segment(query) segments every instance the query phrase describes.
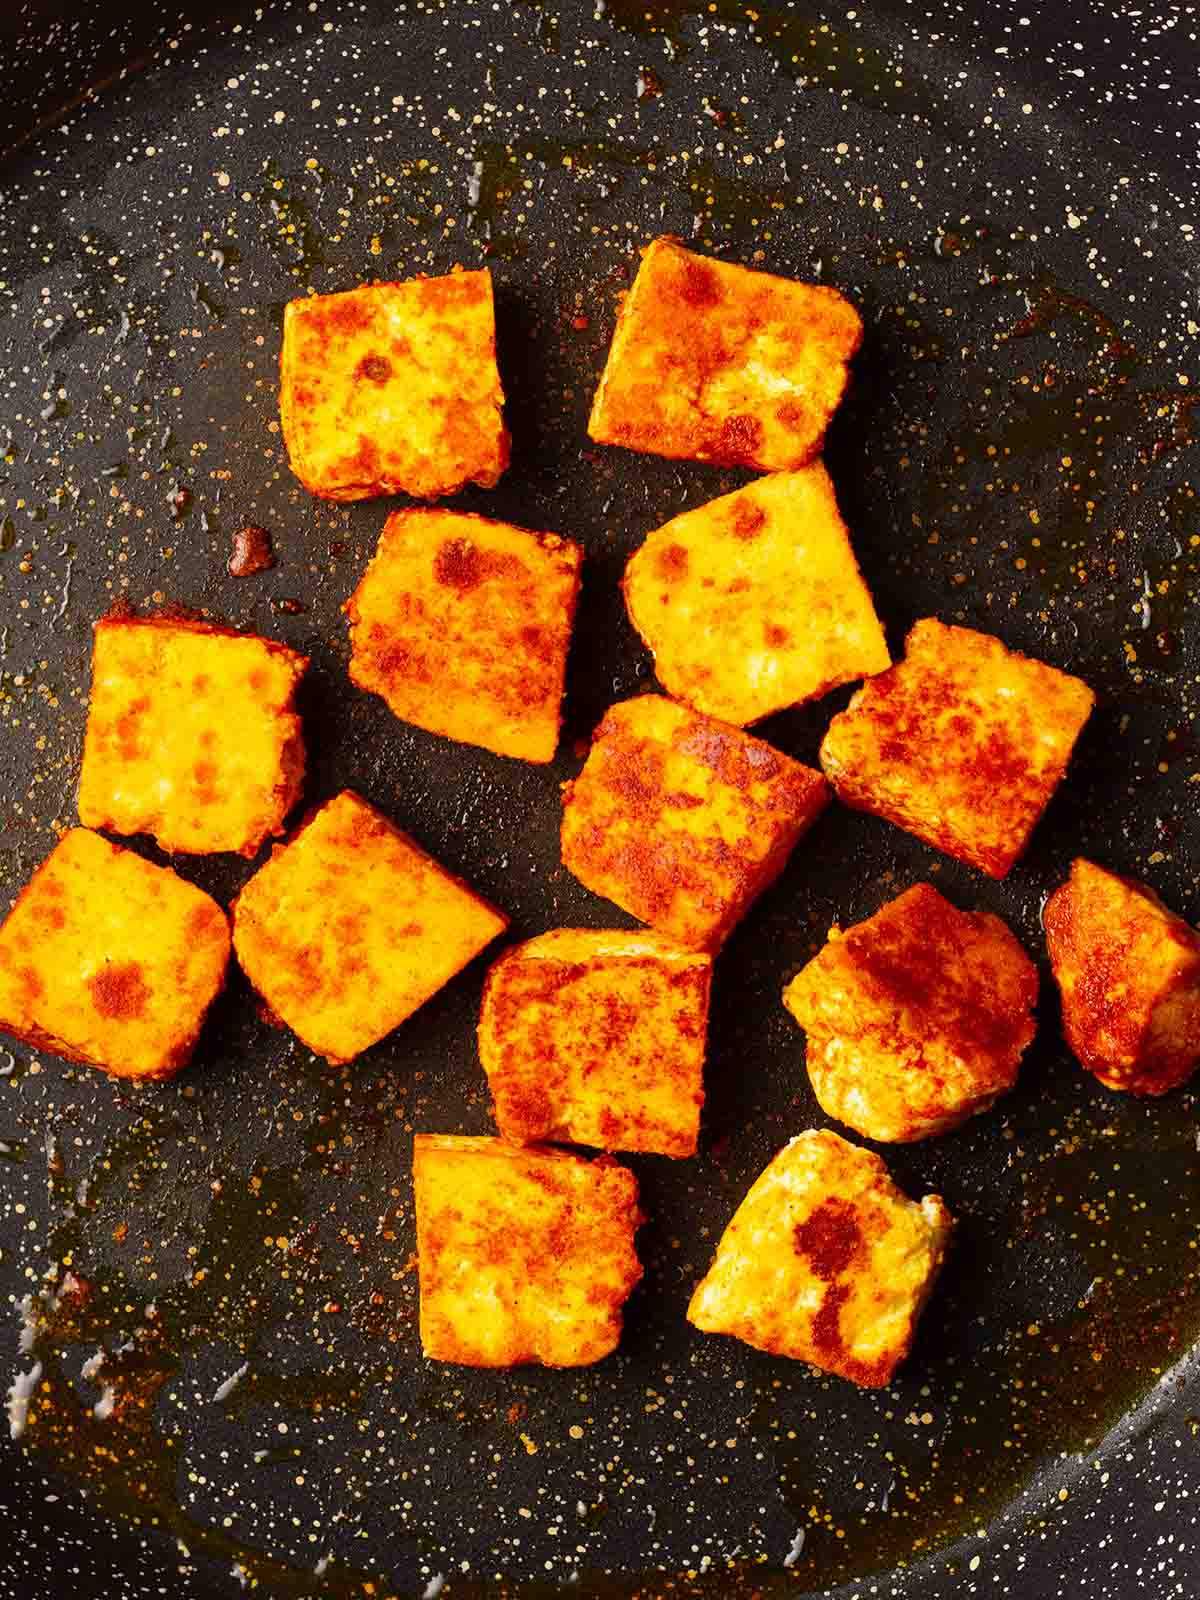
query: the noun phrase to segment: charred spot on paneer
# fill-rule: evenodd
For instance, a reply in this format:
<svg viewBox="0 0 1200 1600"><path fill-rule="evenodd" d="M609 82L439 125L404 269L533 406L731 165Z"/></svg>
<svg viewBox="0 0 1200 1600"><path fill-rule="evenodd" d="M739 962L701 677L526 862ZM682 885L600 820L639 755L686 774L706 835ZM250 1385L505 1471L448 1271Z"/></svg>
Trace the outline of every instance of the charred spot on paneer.
<svg viewBox="0 0 1200 1600"><path fill-rule="evenodd" d="M308 659L286 645L198 620L168 616L112 616L101 619L94 628L92 682L78 799L79 817L86 826L126 834L149 833L165 851L188 853L235 852L253 856L267 837L282 833L286 817L299 800L305 769L305 749L294 697Z"/></svg>
<svg viewBox="0 0 1200 1600"><path fill-rule="evenodd" d="M662 696L647 695L612 706L596 731L582 772L563 788L562 853L563 863L586 886L684 945L715 952L758 895L780 874L794 846L828 804L829 792L822 776L739 729L694 712Z"/></svg>
<svg viewBox="0 0 1200 1600"><path fill-rule="evenodd" d="M698 255L668 236L646 246L634 283L625 298L589 422L589 435L598 442L666 456L774 471L798 468L819 453L825 430L845 390L849 361L861 343L862 325L857 311L836 289L799 282Z"/></svg>
<svg viewBox="0 0 1200 1600"><path fill-rule="evenodd" d="M821 765L843 804L884 817L927 843L1000 879L1023 853L1031 833L1065 773L1075 743L1095 703L1092 691L1078 678L1009 650L999 639L976 631L924 618L908 633L905 658L858 689L846 710L833 718L820 749Z"/></svg>
<svg viewBox="0 0 1200 1600"><path fill-rule="evenodd" d="M395 715L429 731L530 762L550 762L557 748L566 662L580 578L582 549L569 540L476 516L440 510L408 510L389 516L376 553L345 609L351 624L350 676L357 685L381 696Z"/></svg>
<svg viewBox="0 0 1200 1600"><path fill-rule="evenodd" d="M507 924L504 916L437 863L407 835L361 798L347 789L319 809L291 840L273 849L270 859L246 884L233 904L234 948L243 970L272 1012L313 1051L333 1062L347 1062L392 1031L473 959Z"/></svg>
<svg viewBox="0 0 1200 1600"><path fill-rule="evenodd" d="M225 911L203 891L164 868L83 828L68 831L26 886L0 929L0 1030L68 1060L94 1065L119 1078L168 1079L185 1065L193 1052L206 1012L223 985L231 945Z"/></svg>
<svg viewBox="0 0 1200 1600"><path fill-rule="evenodd" d="M806 1066L818 1102L827 1114L876 1142L909 1142L948 1131L987 1109L1015 1084L1022 1054L1034 1037L1037 969L1004 923L992 914L961 912L929 884L917 884L860 924L831 932L827 945L784 989L784 1004L807 1033Z"/></svg>
<svg viewBox="0 0 1200 1600"><path fill-rule="evenodd" d="M531 1363L568 1368L595 1363L615 1349L621 1337L623 1305L642 1275L633 1240L640 1220L635 1175L606 1156L591 1162L573 1153L521 1147L493 1138L417 1134L414 1143L413 1169L420 1296L420 1337L429 1359L478 1367L504 1367Z"/></svg>
<svg viewBox="0 0 1200 1600"><path fill-rule="evenodd" d="M1183 1083L1200 1064L1200 932L1169 910L1149 886L1081 858L1074 860L1068 880L1049 897L1043 915L1052 969L1061 993L1064 1035L1079 1062L1110 1088L1146 1096L1163 1094Z"/></svg>
<svg viewBox="0 0 1200 1600"><path fill-rule="evenodd" d="M648 1151L681 1158L695 1153L698 1136L712 959L648 931L557 929L506 951L490 970L484 990L478 1037L501 1135L516 1142L565 1141L611 1150Z"/></svg>
<svg viewBox="0 0 1200 1600"><path fill-rule="evenodd" d="M941 1266L953 1222L941 1198L931 1194L916 1204L894 1185L881 1158L828 1131L802 1132L782 1149L754 1183L723 1234L710 1269L691 1297L687 1319L704 1332L728 1334L769 1353L797 1359L866 1387L884 1387L911 1349L916 1323Z"/></svg>
<svg viewBox="0 0 1200 1600"><path fill-rule="evenodd" d="M496 361L494 306L490 273L485 269L395 283L371 283L344 293L309 296L291 301L285 309L280 386L281 423L292 471L312 493L334 500L351 501L402 491L427 500L455 493L468 483L492 488L509 463L509 437L502 419L503 394Z"/></svg>
<svg viewBox="0 0 1200 1600"><path fill-rule="evenodd" d="M630 619L654 655L656 674L666 691L705 713L742 726L787 707L818 697L835 687L885 670L891 664L883 631L856 562L828 473L819 461L797 471L770 475L677 517L649 535L627 565L623 588Z"/></svg>

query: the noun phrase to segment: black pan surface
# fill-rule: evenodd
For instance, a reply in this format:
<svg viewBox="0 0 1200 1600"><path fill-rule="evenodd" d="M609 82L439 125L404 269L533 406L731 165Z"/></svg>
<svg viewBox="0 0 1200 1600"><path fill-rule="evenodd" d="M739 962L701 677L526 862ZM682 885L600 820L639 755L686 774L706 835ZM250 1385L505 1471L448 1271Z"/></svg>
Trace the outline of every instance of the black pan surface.
<svg viewBox="0 0 1200 1600"><path fill-rule="evenodd" d="M424 1363L418 1348L409 1169L412 1131L490 1131L473 1036L482 961L352 1067L333 1070L263 1023L236 975L188 1072L169 1086L132 1089L19 1047L0 1055L0 1280L9 1310L4 1385L41 1366L30 1425L0 1466L3 1598L480 1593L960 1595L1164 1600L1198 1593L1200 1164L1194 1094L1134 1105L1094 1085L1064 1052L1047 982L1040 1035L1013 1095L967 1131L886 1155L911 1193L939 1190L962 1221L956 1248L907 1368L877 1395L693 1332L684 1303L741 1193L785 1138L820 1121L779 991L836 919L856 920L924 876L961 904L999 911L1041 960L1040 903L1079 851L1145 878L1192 921L1200 917L1196 451L1196 18L1185 8L862 5L844 9L745 3L445 4L76 7L60 2L6 11L0 247L0 896L11 899L73 814L92 621L116 600L195 606L308 651L309 804L352 784L513 916L513 934L625 921L558 866L558 789L607 703L653 683L615 589L624 559L648 529L734 485L736 474L590 448L585 412L639 244L668 230L720 255L839 285L862 307L869 334L827 451L858 553L895 645L921 614L963 621L1088 678L1101 704L1026 859L998 886L877 821L834 807L729 943L718 968L703 1153L692 1163L634 1159L649 1219L621 1352L593 1370L478 1373ZM492 265L515 462L497 489L460 504L583 540L589 556L559 760L544 772L423 735L349 687L341 606L362 571L388 507L319 505L289 476L276 424L280 308L289 297L458 263ZM843 695L768 722L764 736L807 761ZM249 521L270 529L278 565L246 580L226 573L232 531ZM215 857L179 869L227 901L254 865ZM122 1402L119 1426L92 1415L101 1388L81 1370L100 1347ZM19 1348L26 1295L41 1307L32 1349Z"/></svg>

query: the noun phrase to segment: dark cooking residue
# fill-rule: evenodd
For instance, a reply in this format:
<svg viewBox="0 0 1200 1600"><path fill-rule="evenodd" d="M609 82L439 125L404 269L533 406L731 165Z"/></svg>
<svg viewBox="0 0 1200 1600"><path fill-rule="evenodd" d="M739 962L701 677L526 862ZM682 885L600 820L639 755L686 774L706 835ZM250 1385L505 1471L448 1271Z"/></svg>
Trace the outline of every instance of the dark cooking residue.
<svg viewBox="0 0 1200 1600"><path fill-rule="evenodd" d="M63 1165L51 1169L51 1186L62 1212L50 1246L63 1269L22 1303L23 1354L41 1368L25 1421L25 1440L70 1474L103 1514L169 1532L189 1551L218 1557L269 1595L363 1600L370 1575L334 1562L319 1576L273 1557L185 1511L178 1496L179 1432L160 1421L164 1401L187 1404L184 1369L189 1353L217 1343L232 1373L194 1403L220 1405L228 1415L278 1405L313 1415L360 1411L370 1388L386 1378L386 1367L280 1375L259 1365L260 1351L283 1317L325 1315L340 1278L325 1268L310 1225L311 1191L296 1171L256 1167L238 1182L212 1181L192 1236L188 1265L147 1291L141 1271L83 1275L68 1264L94 1257L96 1220L134 1208L142 1194L154 1194L165 1180L169 1148L185 1131L170 1112L158 1107L133 1118L124 1132L108 1140L83 1192L68 1182ZM136 1215L111 1229L116 1245L137 1260ZM302 1456L297 1449L284 1449L281 1459ZM89 1356L76 1378L81 1350Z"/></svg>
<svg viewBox="0 0 1200 1600"><path fill-rule="evenodd" d="M270 535L266 529L254 524L246 524L233 533L232 548L227 565L230 576L244 577L256 574L273 567L275 563Z"/></svg>

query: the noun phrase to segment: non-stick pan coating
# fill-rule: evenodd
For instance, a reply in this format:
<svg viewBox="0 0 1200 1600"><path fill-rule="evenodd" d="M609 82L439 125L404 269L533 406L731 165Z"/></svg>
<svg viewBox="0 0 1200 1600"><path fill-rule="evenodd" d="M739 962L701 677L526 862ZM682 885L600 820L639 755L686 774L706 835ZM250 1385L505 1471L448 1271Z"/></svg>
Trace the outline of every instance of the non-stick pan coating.
<svg viewBox="0 0 1200 1600"><path fill-rule="evenodd" d="M952 1261L898 1382L874 1395L688 1328L685 1299L746 1185L788 1135L820 1122L780 990L838 919L853 921L926 876L961 905L998 910L1041 961L1040 902L1078 852L1148 879L1184 915L1200 918L1196 607L1200 509L1194 490L1196 41L1182 11L993 5L811 9L733 4L462 4L283 4L223 11L36 5L4 20L6 143L50 122L6 159L0 203L3 458L0 470L0 896L12 897L73 813L92 621L116 600L194 606L308 650L309 804L352 784L513 916L513 934L624 921L558 866L559 789L606 704L654 682L615 587L625 558L648 529L734 485L735 474L590 447L585 412L639 244L666 230L722 256L839 286L861 306L869 332L827 458L893 646L919 615L962 621L1089 679L1101 703L1025 861L998 886L877 821L833 807L729 944L718 969L703 1153L693 1162L635 1159L649 1220L621 1353L589 1371L481 1373L425 1364L418 1349L409 1164L412 1131L490 1131L473 1034L483 962L350 1068L332 1070L265 1023L236 976L190 1069L172 1085L133 1090L19 1047L0 1085L1 1282L11 1305L4 1385L43 1363L33 1422L3 1462L0 1597L292 1594L479 1593L494 1579L586 1594L803 1592L847 1582L846 1595L1193 1596L1200 1582L1194 1512L1200 1487L1189 1351L1200 1329L1195 1096L1137 1105L1099 1088L1064 1052L1047 977L1041 1031L1015 1092L972 1128L887 1155L910 1192L940 1191L962 1221ZM364 568L387 507L320 505L289 476L276 423L280 307L294 295L459 263L492 265L515 464L495 492L463 494L461 505L583 540L589 554L560 757L549 771L515 764L405 728L347 682L343 603ZM763 734L807 761L841 695L770 721ZM250 579L226 573L233 532L249 521L270 530L278 565ZM254 868L219 857L181 862L181 871L227 900ZM107 1365L124 1405L98 1421L84 1360L133 1342ZM21 1354L19 1299L45 1288L43 1333Z"/></svg>

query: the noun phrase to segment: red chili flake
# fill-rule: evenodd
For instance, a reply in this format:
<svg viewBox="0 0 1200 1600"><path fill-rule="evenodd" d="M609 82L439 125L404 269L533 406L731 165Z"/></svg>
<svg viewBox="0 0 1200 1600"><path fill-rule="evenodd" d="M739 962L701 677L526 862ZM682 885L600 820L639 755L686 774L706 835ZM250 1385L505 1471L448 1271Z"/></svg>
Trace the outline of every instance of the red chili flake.
<svg viewBox="0 0 1200 1600"><path fill-rule="evenodd" d="M267 570L275 564L269 532L260 526L248 524L233 532L232 549L227 564L227 569L233 577L245 577Z"/></svg>
<svg viewBox="0 0 1200 1600"><path fill-rule="evenodd" d="M571 318L571 326L577 331L586 331L590 326L590 322L588 317L581 315Z"/></svg>
<svg viewBox="0 0 1200 1600"><path fill-rule="evenodd" d="M297 615L303 613L307 608L298 599L285 597L272 600L273 609L278 613L289 615Z"/></svg>

